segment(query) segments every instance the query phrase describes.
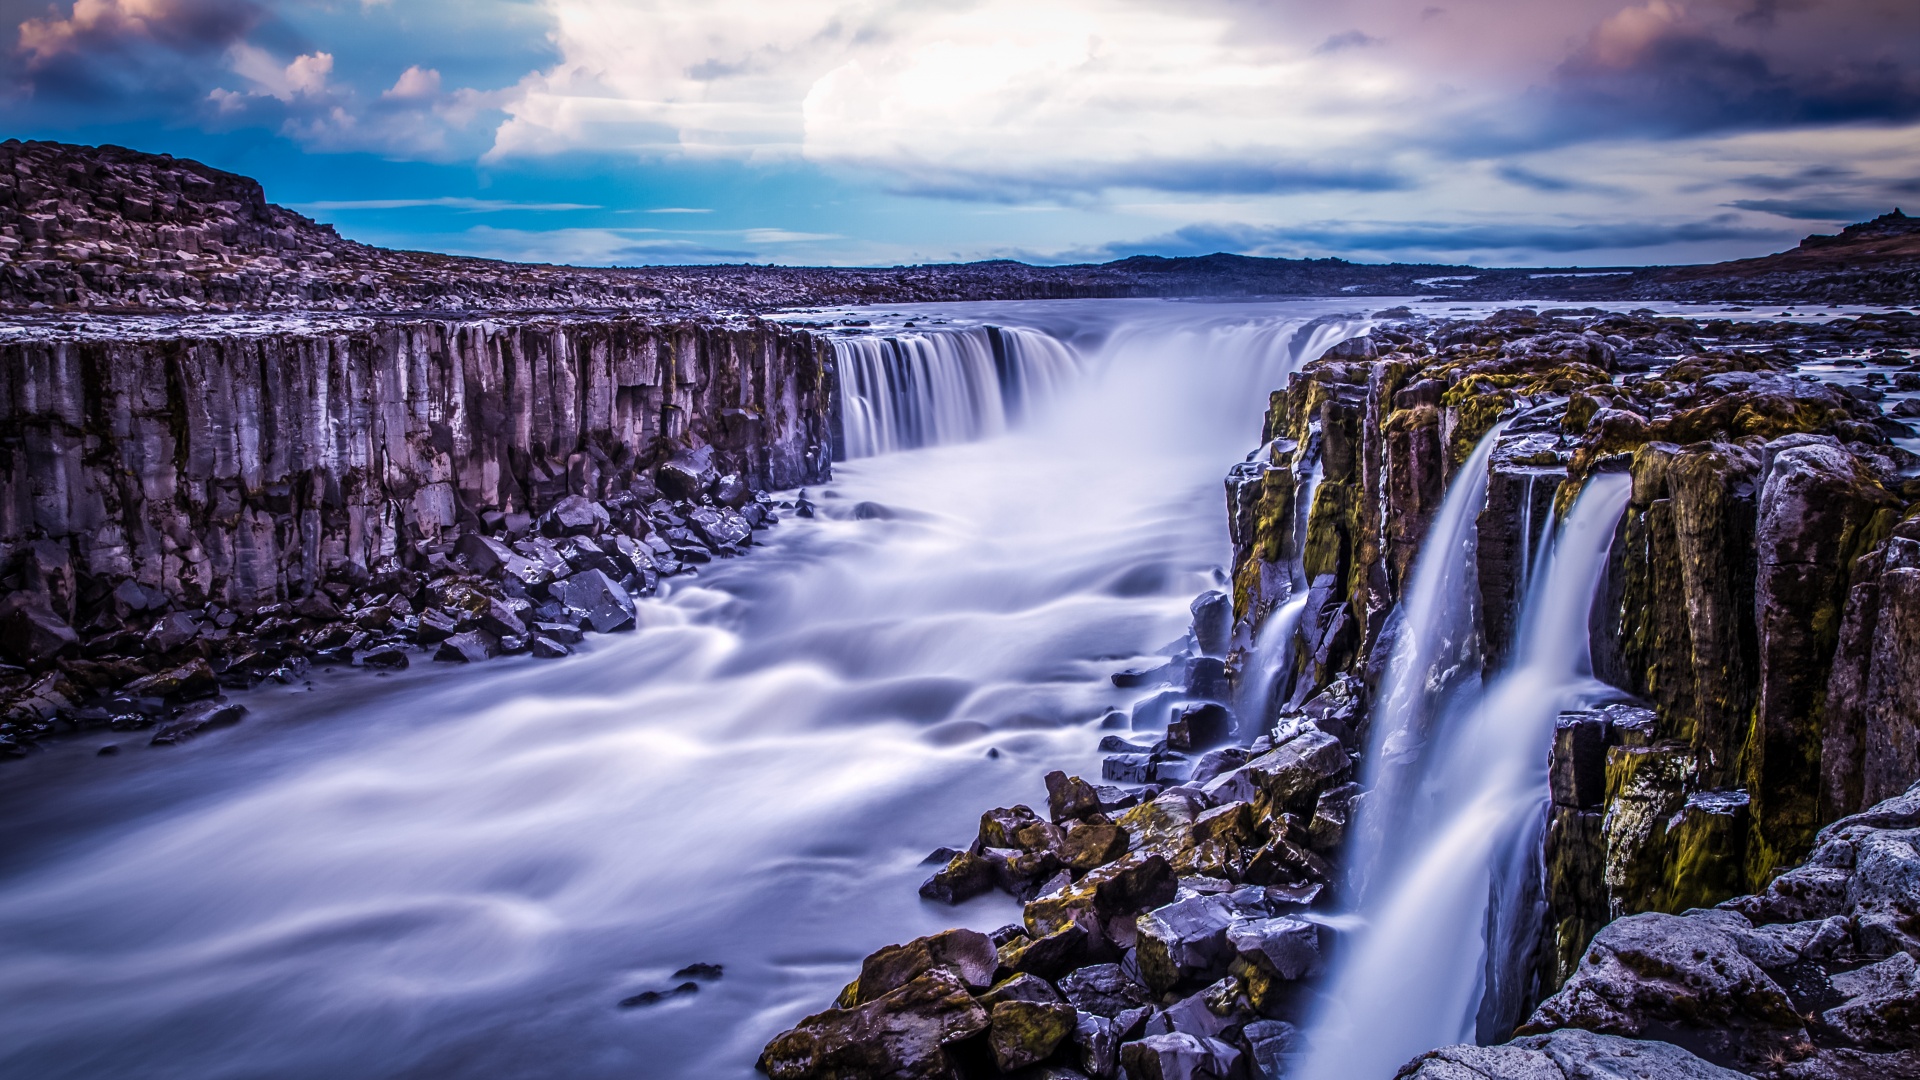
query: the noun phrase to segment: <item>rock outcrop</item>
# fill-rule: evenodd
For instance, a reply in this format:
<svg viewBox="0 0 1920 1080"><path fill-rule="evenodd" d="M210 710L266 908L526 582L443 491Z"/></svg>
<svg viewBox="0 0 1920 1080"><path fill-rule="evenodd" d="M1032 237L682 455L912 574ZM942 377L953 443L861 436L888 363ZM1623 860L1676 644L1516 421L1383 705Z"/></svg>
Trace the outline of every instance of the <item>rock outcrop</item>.
<svg viewBox="0 0 1920 1080"><path fill-rule="evenodd" d="M1573 1030L1674 1043L1716 1064L1759 1077L1886 1077L1914 1075L1920 1065L1920 833L1920 783L1903 794L1824 828L1808 861L1774 879L1764 891L1679 915L1650 913L1628 916L1602 928L1565 986L1540 1006L1522 1030L1564 1037ZM1508 1055L1534 1041L1524 1039L1485 1054Z"/></svg>
<svg viewBox="0 0 1920 1080"><path fill-rule="evenodd" d="M406 645L430 646L440 658L467 662L507 651L561 655L583 627L602 632L633 625L630 594L650 592L659 575L742 548L775 514L760 492L823 480L829 471L831 363L828 347L807 333L757 321L655 322L633 318L443 320L232 320L169 328L96 316L62 331L16 332L0 343L0 577L7 592L0 636L11 743L77 722L137 725L215 687L275 675L292 679L309 660L404 666ZM104 694L124 699L102 716L88 704ZM206 676L173 676L189 663L215 666Z"/></svg>

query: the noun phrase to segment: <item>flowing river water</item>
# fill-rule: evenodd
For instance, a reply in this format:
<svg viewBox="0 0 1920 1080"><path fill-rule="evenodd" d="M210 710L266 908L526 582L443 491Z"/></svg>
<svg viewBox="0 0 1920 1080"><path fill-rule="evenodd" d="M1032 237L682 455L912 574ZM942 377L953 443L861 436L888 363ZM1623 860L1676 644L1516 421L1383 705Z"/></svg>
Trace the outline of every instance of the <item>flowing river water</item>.
<svg viewBox="0 0 1920 1080"><path fill-rule="evenodd" d="M953 910L916 897L930 849L970 838L984 808L1045 799L1040 777L1053 767L1097 775L1098 718L1129 700L1107 675L1184 634L1191 598L1214 585L1228 555L1221 478L1255 443L1267 396L1300 361L1364 325L1353 301L1243 305L1127 302L960 305L933 314L950 330L971 323L1027 328L1060 343L1075 366L1049 400L1027 399L1004 434L836 463L834 482L811 493L821 516L781 523L749 557L714 564L643 605L640 631L592 640L586 654L560 662L512 658L454 672L426 662L390 678L349 671L248 694L246 723L181 747L150 749L132 735L64 743L0 776L0 1076L54 1078L746 1078L765 1039L828 1002L870 950L955 924L991 929L1018 918L1010 899L987 896ZM650 1007L620 1009L622 998L678 984L678 968L720 963L724 977Z"/></svg>

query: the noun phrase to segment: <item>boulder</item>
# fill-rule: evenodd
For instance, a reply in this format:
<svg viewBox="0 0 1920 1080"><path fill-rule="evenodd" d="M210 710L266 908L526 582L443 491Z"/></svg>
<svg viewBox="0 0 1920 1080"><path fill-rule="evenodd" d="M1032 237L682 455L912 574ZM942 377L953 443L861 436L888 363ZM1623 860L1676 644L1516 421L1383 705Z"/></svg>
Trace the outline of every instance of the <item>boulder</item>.
<svg viewBox="0 0 1920 1080"><path fill-rule="evenodd" d="M1483 1047L1463 1044L1439 1048L1418 1057L1398 1071L1395 1080L1745 1080L1745 1075L1707 1062L1681 1048L1665 1042L1634 1039L1576 1029L1563 1029L1543 1035L1523 1037L1502 1045Z"/></svg>
<svg viewBox="0 0 1920 1080"><path fill-rule="evenodd" d="M175 612L162 617L155 622L143 639L143 647L149 656L163 656L189 643L199 636L201 631L201 620L186 612Z"/></svg>
<svg viewBox="0 0 1920 1080"><path fill-rule="evenodd" d="M1048 806L1050 819L1057 824L1102 812L1107 808L1103 805L1095 786L1082 779L1055 769L1043 778L1048 792Z"/></svg>
<svg viewBox="0 0 1920 1080"><path fill-rule="evenodd" d="M1280 979L1290 981L1312 977L1324 968L1320 926L1303 919L1283 916L1275 918L1239 921L1230 926L1227 932L1227 941L1241 957L1259 965Z"/></svg>
<svg viewBox="0 0 1920 1080"><path fill-rule="evenodd" d="M711 447L699 447L678 453L655 468L654 481L661 493L670 499L685 500L694 499L707 492L720 478L713 465L713 453Z"/></svg>
<svg viewBox="0 0 1920 1080"><path fill-rule="evenodd" d="M1199 650L1204 656L1225 657L1232 631L1233 605L1231 596L1224 591L1216 590L1201 594L1190 606L1194 639Z"/></svg>
<svg viewBox="0 0 1920 1080"><path fill-rule="evenodd" d="M1024 905L1024 922L1031 936L1041 937L1071 922L1099 924L1117 916L1127 916L1170 902L1178 886L1170 863L1162 854L1135 851L1093 870L1066 889L1040 896Z"/></svg>
<svg viewBox="0 0 1920 1080"><path fill-rule="evenodd" d="M1835 993L1847 999L1843 1004L1827 1010L1822 1017L1832 1029L1861 1048L1873 1052L1920 1050L1920 976L1916 976L1916 960L1908 953L1896 953L1886 959L1866 967L1833 975L1830 980Z"/></svg>
<svg viewBox="0 0 1920 1080"><path fill-rule="evenodd" d="M485 631L476 630L455 634L441 642L434 656L435 661L462 663L482 662L501 654L500 640Z"/></svg>
<svg viewBox="0 0 1920 1080"><path fill-rule="evenodd" d="M1070 869L1083 872L1104 864L1125 853L1128 842L1127 833L1121 827L1109 823L1073 822L1065 831L1057 850L1061 861Z"/></svg>
<svg viewBox="0 0 1920 1080"><path fill-rule="evenodd" d="M1238 769L1219 777L1204 786L1206 794L1217 801L1243 801L1251 803L1263 799L1275 806L1295 806L1306 800L1304 808L1312 806L1311 800L1323 785L1342 774L1349 765L1340 741L1314 727L1304 727L1290 739Z"/></svg>
<svg viewBox="0 0 1920 1080"><path fill-rule="evenodd" d="M236 703L205 702L189 707L173 720L159 727L151 740L151 745L171 745L184 742L206 732L237 724L247 713L246 707Z"/></svg>
<svg viewBox="0 0 1920 1080"><path fill-rule="evenodd" d="M751 540L752 530L750 524L738 513L730 509L701 507L686 515L689 525L700 538L715 549L736 549L746 546Z"/></svg>
<svg viewBox="0 0 1920 1080"><path fill-rule="evenodd" d="M597 502L578 494L565 496L540 518L540 530L546 537L555 538L569 536L597 536L611 525L611 519L607 510Z"/></svg>
<svg viewBox="0 0 1920 1080"><path fill-rule="evenodd" d="M23 667L34 668L48 663L65 652L78 647L78 634L40 598L26 593L16 593L0 601L0 658Z"/></svg>
<svg viewBox="0 0 1920 1080"><path fill-rule="evenodd" d="M1188 979L1207 978L1224 971L1231 958L1226 936L1237 915L1232 906L1220 896L1198 895L1157 908L1139 919L1137 944L1139 970L1149 986L1163 992Z"/></svg>
<svg viewBox="0 0 1920 1080"><path fill-rule="evenodd" d="M1086 958L1090 936L1087 930L1078 923L1070 922L1041 937L1035 938L1022 935L1000 948L1000 965L1006 969L1051 978L1058 977L1072 970Z"/></svg>
<svg viewBox="0 0 1920 1080"><path fill-rule="evenodd" d="M1557 994L1543 1002L1521 1030L1529 1034L1570 1027L1631 1038L1654 1034L1680 1039L1711 1062L1747 1070L1808 1041L1803 1019L1785 992L1741 946L1757 947L1745 918L1722 910L1711 918L1645 913L1617 920L1599 931L1577 970Z"/></svg>
<svg viewBox="0 0 1920 1080"><path fill-rule="evenodd" d="M992 940L978 931L955 929L879 950L865 959L859 977L853 985L851 1005L865 1004L894 991L925 973L938 969L949 972L967 987L983 989L989 986L998 967L998 955Z"/></svg>
<svg viewBox="0 0 1920 1080"><path fill-rule="evenodd" d="M1111 1018L1152 1003L1152 994L1148 988L1128 976L1120 964L1108 963L1083 967L1059 979L1058 985L1061 995L1083 1013Z"/></svg>
<svg viewBox="0 0 1920 1080"><path fill-rule="evenodd" d="M959 852L949 862L919 887L919 894L924 898L951 904L957 904L991 890L996 880L994 864L984 858L971 852Z"/></svg>
<svg viewBox="0 0 1920 1080"><path fill-rule="evenodd" d="M636 608L625 589L601 570L587 570L549 586L550 595L569 612L579 617L597 632L606 633L633 628L636 620Z"/></svg>
<svg viewBox="0 0 1920 1080"><path fill-rule="evenodd" d="M956 1070L945 1048L989 1030L989 1014L968 992L968 986L946 968L931 968L894 990L854 1008L837 1008L805 1018L800 1024L769 1042L756 1065L773 1080L851 1080L858 1077L885 1077L900 1080L951 1080Z"/></svg>
<svg viewBox="0 0 1920 1080"><path fill-rule="evenodd" d="M205 659L195 658L185 664L137 679L123 688L123 693L133 697L159 697L185 701L209 697L219 691L218 679Z"/></svg>
<svg viewBox="0 0 1920 1080"><path fill-rule="evenodd" d="M1228 1080L1239 1057L1239 1051L1216 1039L1203 1039L1181 1032L1150 1036L1121 1046L1121 1064L1130 1080Z"/></svg>
<svg viewBox="0 0 1920 1080"><path fill-rule="evenodd" d="M1027 1000L1001 1000L991 1006L988 1042L996 1065L1003 1072L1011 1072L1046 1059L1076 1031L1078 1015L1072 1006L1058 1003Z"/></svg>

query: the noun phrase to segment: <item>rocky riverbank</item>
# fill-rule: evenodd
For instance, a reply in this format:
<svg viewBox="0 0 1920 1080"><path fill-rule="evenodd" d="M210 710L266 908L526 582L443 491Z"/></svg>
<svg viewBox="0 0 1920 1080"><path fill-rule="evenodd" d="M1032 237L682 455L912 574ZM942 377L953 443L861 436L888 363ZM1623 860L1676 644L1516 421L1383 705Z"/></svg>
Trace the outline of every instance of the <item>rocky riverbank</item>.
<svg viewBox="0 0 1920 1080"><path fill-rule="evenodd" d="M815 337L760 321L677 323L623 317L229 322L182 329L96 316L61 327L16 326L0 339L0 442L0 587L0 753L17 754L47 734L98 727L158 730L162 743L239 717L218 695L265 679L300 680L310 664L397 667L424 655L464 662L507 652L563 656L584 631L608 632L634 624L632 597L652 592L660 578L744 549L780 512L764 493L825 479L831 442L831 367Z"/></svg>
<svg viewBox="0 0 1920 1080"><path fill-rule="evenodd" d="M759 1063L774 1078L887 1076L1236 1077L1285 1074L1326 963L1338 953L1343 841L1367 822L1357 767L1413 558L1452 478L1482 437L1503 420L1475 543L1484 665L1497 670L1517 615L1526 558L1591 474L1624 471L1635 481L1593 620L1595 668L1621 691L1618 704L1561 717L1552 755L1544 937L1527 961L1532 1034L1502 1049L1448 1048L1410 1065L1406 1076L1844 1075L1908 1075L1920 878L1905 788L1920 776L1920 714L1903 695L1920 640L1902 630L1906 547L1920 539L1911 416L1920 411L1920 321L1904 315L1808 323L1710 323L1607 312L1514 310L1480 321L1424 320L1386 311L1370 336L1336 346L1274 395L1260 449L1226 483L1235 554L1232 593L1201 597L1186 646L1161 667L1114 675L1144 694L1132 713L1110 716L1104 784L1053 773L1044 817L1021 805L988 812L967 848L944 853L922 896L949 903L997 887L1025 902L1023 922L990 935L953 931L874 953L835 1005L772 1041ZM1280 605L1307 589L1284 669L1251 707L1253 646Z"/></svg>

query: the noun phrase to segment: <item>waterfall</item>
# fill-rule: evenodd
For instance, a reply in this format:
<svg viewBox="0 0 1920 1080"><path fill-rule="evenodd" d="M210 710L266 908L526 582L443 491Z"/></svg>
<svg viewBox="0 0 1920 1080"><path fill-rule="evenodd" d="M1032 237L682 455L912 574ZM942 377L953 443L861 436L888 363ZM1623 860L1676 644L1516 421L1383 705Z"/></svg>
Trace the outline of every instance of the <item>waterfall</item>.
<svg viewBox="0 0 1920 1080"><path fill-rule="evenodd" d="M1590 675L1588 618L1614 529L1630 493L1630 479L1622 474L1592 477L1560 529L1526 599L1511 663L1474 701L1462 695L1442 710L1422 767L1428 804L1396 823L1427 822L1418 839L1383 851L1358 914L1361 927L1331 985L1330 1002L1314 1027L1301 1075L1311 1080L1389 1077L1406 1061L1435 1046L1474 1039L1481 1016L1511 1008L1515 987L1498 983L1519 966L1514 953L1533 944L1526 939L1528 890L1537 887L1537 840L1548 796L1546 769L1556 714L1615 695ZM1410 601L1405 635L1417 632ZM1465 471L1455 484L1475 482Z"/></svg>
<svg viewBox="0 0 1920 1080"><path fill-rule="evenodd" d="M1477 520L1487 500L1490 456L1506 425L1503 421L1484 435L1454 479L1416 559L1410 586L1399 612L1390 661L1380 686L1371 726L1364 781L1368 790L1348 860L1354 893L1364 900L1373 869L1391 863L1387 846L1403 847L1415 838L1413 807L1434 719L1454 698L1478 690L1481 650L1478 627Z"/></svg>
<svg viewBox="0 0 1920 1080"><path fill-rule="evenodd" d="M1270 612L1258 629L1247 665L1249 676L1236 704L1242 741L1249 741L1267 727L1277 681L1293 664L1295 635L1309 595L1304 568L1305 537L1314 498L1323 475L1323 465L1317 454L1308 474L1299 487L1294 509L1295 553L1288 563L1288 592L1284 601ZM1272 453L1271 444L1262 453Z"/></svg>
<svg viewBox="0 0 1920 1080"><path fill-rule="evenodd" d="M833 342L839 381L836 458L844 460L921 447L970 441L1000 433L1055 398L1079 367L1069 348L1051 336L1025 328L982 327L841 338Z"/></svg>

